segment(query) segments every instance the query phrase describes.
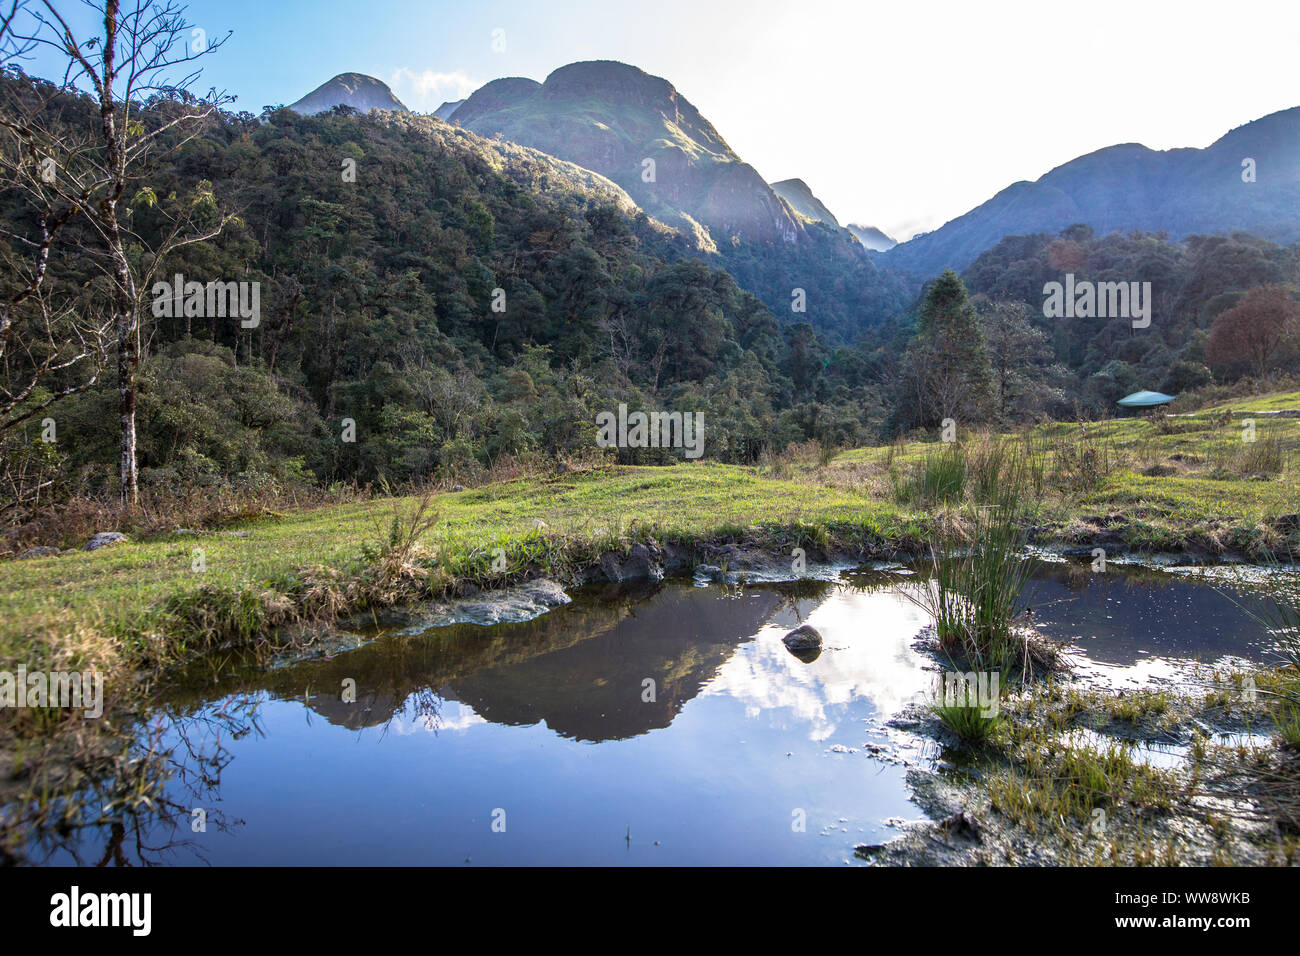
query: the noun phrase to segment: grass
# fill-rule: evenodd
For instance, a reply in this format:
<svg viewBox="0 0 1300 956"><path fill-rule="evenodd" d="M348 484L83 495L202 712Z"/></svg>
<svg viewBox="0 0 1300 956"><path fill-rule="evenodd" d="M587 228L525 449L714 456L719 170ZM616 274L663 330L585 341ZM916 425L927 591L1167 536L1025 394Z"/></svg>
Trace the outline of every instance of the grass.
<svg viewBox="0 0 1300 956"><path fill-rule="evenodd" d="M986 713L986 710L976 706L935 704L931 710L945 727L964 745L971 747L978 747L987 743L1002 721L999 715Z"/></svg>
<svg viewBox="0 0 1300 956"><path fill-rule="evenodd" d="M1220 403L1205 409L1204 413L1220 413L1226 411L1248 412L1300 410L1300 391L1286 391Z"/></svg>
<svg viewBox="0 0 1300 956"><path fill-rule="evenodd" d="M560 479L524 479L436 497L437 518L413 536L451 582L499 583L527 567L559 574L603 552L652 535L663 541L688 543L716 536L742 535L790 546L815 539L863 545L881 541L919 542L928 528L924 517L851 492L759 477L750 468L705 463L674 468L617 468L569 474ZM394 511L415 506L411 498L309 508L277 520L247 522L240 529L249 536L161 535L90 553L0 563L0 657L7 662L29 661L62 635L70 621L89 622L118 634L128 657L142 653L152 630L223 625L241 635L255 626L253 596L271 601L323 586L333 572L341 583L363 575L381 549L388 547ZM492 570L495 549L504 551L508 569L504 575ZM192 571L195 548L203 548L205 572Z"/></svg>
<svg viewBox="0 0 1300 956"><path fill-rule="evenodd" d="M405 530L392 524L419 499L380 499L315 505L275 515L250 508L247 519L225 524L226 534L144 533L125 545L49 558L0 561L0 666L45 667L58 658L103 663L107 655L127 666L178 660L224 641L250 640L270 626L306 616L325 617L420 593L501 584L528 571L562 575L639 539L682 544L740 538L788 550L794 546L924 554L958 520L967 539L983 535L977 507L996 498L1002 474L1015 466L1021 502L1033 504L1034 540L1087 541L1102 528L1118 532L1133 549L1231 551L1254 556L1300 551L1300 479L1293 463L1300 444L1300 418L1260 420L1255 445L1241 441L1239 427L1206 415L1189 418L1046 424L1014 435L967 435L954 444L916 441L841 451L807 445L752 468L704 462L668 467L600 467L556 477L528 476L435 497L432 519ZM375 566L401 539L404 555L380 575ZM196 549L201 549L205 571L194 572ZM1142 474L1158 464L1172 473Z"/></svg>
<svg viewBox="0 0 1300 956"><path fill-rule="evenodd" d="M933 579L917 599L933 618L940 648L961 667L1006 674L1024 658L1024 638L1016 634L1014 620L1023 609L1023 596L1032 566L1024 553L1025 536L1014 501L1017 485L1009 477L1005 497L997 505L975 506L963 512L961 527L942 531L932 551Z"/></svg>
<svg viewBox="0 0 1300 956"><path fill-rule="evenodd" d="M1031 834L1064 818L1079 824L1092 824L1095 810L1112 813L1121 802L1140 809L1168 809L1176 800L1180 789L1174 773L1144 763L1134 757L1134 746L1117 741L1098 744L1064 745L1054 741L1043 747L1023 750L1020 761L1014 767L989 775L988 790L993 809L1007 816Z"/></svg>

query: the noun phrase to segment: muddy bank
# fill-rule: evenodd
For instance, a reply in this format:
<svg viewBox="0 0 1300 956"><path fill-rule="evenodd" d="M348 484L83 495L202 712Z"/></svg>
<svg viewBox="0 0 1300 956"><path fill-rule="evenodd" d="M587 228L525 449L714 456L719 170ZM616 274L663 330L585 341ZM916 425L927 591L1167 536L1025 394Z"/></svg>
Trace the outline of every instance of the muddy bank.
<svg viewBox="0 0 1300 956"><path fill-rule="evenodd" d="M931 558L927 545L845 547L808 545L779 550L768 542L718 539L688 545L650 540L635 542L626 549L602 552L597 559L551 576L536 568L527 569L504 587L485 589L468 580L453 586L448 597L369 610L334 622L297 625L283 630L270 662L275 666L294 661L336 654L383 635L411 634L434 627L463 623L485 625L528 620L568 602L568 589L599 584L638 584L690 578L699 586L714 584L728 586L808 580L833 581L850 569L907 571L907 567ZM1139 551L1126 548L1117 532L1109 532L1085 544L1068 544L1055 537L1028 547L1027 559L1074 563L1086 569L1095 559L1095 547L1104 547L1107 562L1154 569L1203 568L1212 564L1248 563L1244 555L1231 562L1205 553Z"/></svg>
<svg viewBox="0 0 1300 956"><path fill-rule="evenodd" d="M907 783L926 820L893 820L898 838L855 846L856 858L881 866L1078 865L1294 865L1300 862L1291 801L1300 762L1293 751L1278 746L1267 705L1253 691L1252 667L1236 668L1230 660L1211 670L1190 664L1176 679L1165 678L1142 689L1122 689L1082 667L1030 685L1004 703L1000 727L985 746L962 746L928 706L913 703L888 722L892 729L933 741L943 749L935 762L908 761Z"/></svg>

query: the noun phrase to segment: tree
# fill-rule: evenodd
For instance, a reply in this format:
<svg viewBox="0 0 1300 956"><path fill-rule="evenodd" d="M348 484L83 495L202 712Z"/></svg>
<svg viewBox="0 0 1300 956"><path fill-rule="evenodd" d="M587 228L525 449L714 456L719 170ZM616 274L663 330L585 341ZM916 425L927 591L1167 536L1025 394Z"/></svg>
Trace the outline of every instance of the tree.
<svg viewBox="0 0 1300 956"><path fill-rule="evenodd" d="M143 256L128 255L127 244L145 243L129 224L130 207L120 208L129 187L139 180L148 163L157 160L160 146L173 153L199 133L202 122L230 98L213 90L206 99L197 99L188 91L200 74L196 71L171 81L168 71L198 59L223 45L228 36L209 42L184 19L184 6L136 0L123 9L120 0L104 0L102 32L81 39L49 0L31 7L28 30L15 33L19 41L33 47L44 47L67 59L66 88L74 90L81 81L88 85L98 106L98 122L93 132L80 141L50 124L28 132L33 149L56 160L55 191L63 200L81 210L99 242L96 259L109 284L107 315L115 331L120 438L120 493L123 506L135 506L138 494L135 412L141 349L141 294L172 251L216 236L230 217L213 217L215 202L207 183L198 184L193 195L174 203L169 210L143 182L131 201L158 208L169 224L158 243Z"/></svg>
<svg viewBox="0 0 1300 956"><path fill-rule="evenodd" d="M43 151L33 133L45 108L65 90L50 83L32 87L6 86L0 102L0 207L11 211L5 227L0 227L0 488L0 514L30 501L52 482L50 467L27 467L32 464L53 465L54 455L36 455L18 433L19 427L59 402L94 386L103 367L109 326L65 288L51 288L50 267L66 246L67 226L77 213L78 206L62 198L55 187L57 174L52 155ZM19 74L16 64L30 54L34 43L18 36L19 17L26 15L24 0L15 0L0 8L0 72Z"/></svg>
<svg viewBox="0 0 1300 956"><path fill-rule="evenodd" d="M949 418L966 424L987 421L993 409L992 371L979 321L962 282L955 272L948 270L928 285L918 316L918 333L909 346L903 360L900 376L900 399L910 420L900 423L933 428Z"/></svg>
<svg viewBox="0 0 1300 956"><path fill-rule="evenodd" d="M998 419L1006 421L1018 413L1039 411L1047 400L1061 398L1060 393L1046 384L1047 364L1054 356L1049 336L1031 323L1032 310L1023 303L1001 299L991 301L977 297L980 310L981 322L992 374Z"/></svg>
<svg viewBox="0 0 1300 956"><path fill-rule="evenodd" d="M1211 366L1219 368L1245 367L1261 378L1276 361L1300 344L1300 305L1285 287L1278 285L1266 285L1251 289L1237 305L1220 314L1214 321L1206 347L1206 358Z"/></svg>

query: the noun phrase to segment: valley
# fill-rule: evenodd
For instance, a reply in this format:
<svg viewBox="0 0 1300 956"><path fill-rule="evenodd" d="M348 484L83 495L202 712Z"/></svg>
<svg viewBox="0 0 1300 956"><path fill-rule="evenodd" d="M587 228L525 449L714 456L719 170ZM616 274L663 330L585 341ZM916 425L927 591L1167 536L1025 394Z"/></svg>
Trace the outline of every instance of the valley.
<svg viewBox="0 0 1300 956"><path fill-rule="evenodd" d="M293 17L270 7L227 32L215 7L108 3L68 14L53 0L0 3L0 864L20 866L1184 866L1295 866L1300 836L1300 108L1237 89L1231 130L1161 150L1103 135L1129 130L1102 71L1032 70L1038 47L943 17L908 38L871 33L875 58L909 57L895 77L839 47L846 10L758 11L735 31L767 30L763 60L699 48L710 28L665 32L674 18L511 9L505 27L468 8ZM1168 83L1143 126L1158 144L1229 114L1167 30ZM986 183L993 163L1002 189L929 230L953 183ZM1045 163L1006 153L1025 117L1066 144ZM221 84L235 76L264 107L246 110ZM1086 131L1053 129L1043 99ZM1244 57L1225 42L1216 71Z"/></svg>

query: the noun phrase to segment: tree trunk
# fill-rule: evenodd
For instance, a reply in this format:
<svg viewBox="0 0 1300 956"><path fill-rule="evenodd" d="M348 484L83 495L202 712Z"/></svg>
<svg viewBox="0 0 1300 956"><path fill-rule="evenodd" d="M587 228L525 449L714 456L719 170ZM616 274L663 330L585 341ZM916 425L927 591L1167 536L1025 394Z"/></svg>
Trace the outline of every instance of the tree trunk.
<svg viewBox="0 0 1300 956"><path fill-rule="evenodd" d="M114 56L118 26L118 0L107 0L105 7L105 26L103 72L99 88L101 131L105 149L105 165L112 179L109 193L99 202L99 218L113 266L112 312L117 335L117 347L120 431L120 499L123 507L134 507L138 500L135 421L136 379L140 358L140 332L138 306L132 273L124 248L116 207L126 188L126 167L124 133L118 129L113 89L115 75Z"/></svg>
<svg viewBox="0 0 1300 956"><path fill-rule="evenodd" d="M115 264L115 286L113 294L113 306L118 344L117 353L120 427L120 494L123 507L134 507L138 500L138 486L135 425L136 381L140 358L140 325L132 278L122 248L114 210L110 208L106 217Z"/></svg>

